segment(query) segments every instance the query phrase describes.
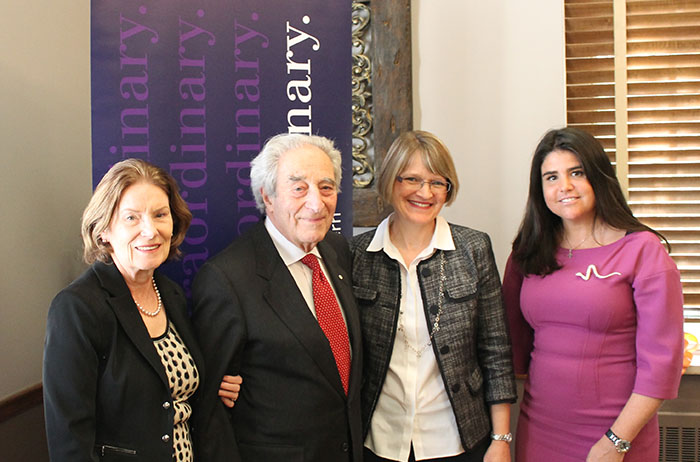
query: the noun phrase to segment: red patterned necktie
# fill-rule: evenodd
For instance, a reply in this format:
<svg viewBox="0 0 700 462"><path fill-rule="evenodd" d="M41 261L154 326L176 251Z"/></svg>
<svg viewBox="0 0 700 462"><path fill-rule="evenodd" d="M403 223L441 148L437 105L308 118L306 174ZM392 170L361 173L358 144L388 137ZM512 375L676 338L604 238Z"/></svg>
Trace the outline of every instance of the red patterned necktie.
<svg viewBox="0 0 700 462"><path fill-rule="evenodd" d="M315 255L309 253L300 260L312 270L313 298L318 322L330 344L345 393L347 395L351 361L349 339L346 326L335 295L330 284L326 278Z"/></svg>

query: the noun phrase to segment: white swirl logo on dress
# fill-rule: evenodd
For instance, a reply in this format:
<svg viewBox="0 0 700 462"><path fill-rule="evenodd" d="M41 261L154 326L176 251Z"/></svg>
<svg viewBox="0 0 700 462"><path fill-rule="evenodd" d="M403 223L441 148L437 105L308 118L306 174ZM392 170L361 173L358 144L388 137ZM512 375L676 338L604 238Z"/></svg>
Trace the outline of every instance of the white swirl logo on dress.
<svg viewBox="0 0 700 462"><path fill-rule="evenodd" d="M600 275L595 265L592 264L588 266L585 276L582 272L577 272L576 275L585 281L589 281L592 272L598 279L605 279L615 275L621 276L621 272L613 272L609 274L605 275Z"/></svg>

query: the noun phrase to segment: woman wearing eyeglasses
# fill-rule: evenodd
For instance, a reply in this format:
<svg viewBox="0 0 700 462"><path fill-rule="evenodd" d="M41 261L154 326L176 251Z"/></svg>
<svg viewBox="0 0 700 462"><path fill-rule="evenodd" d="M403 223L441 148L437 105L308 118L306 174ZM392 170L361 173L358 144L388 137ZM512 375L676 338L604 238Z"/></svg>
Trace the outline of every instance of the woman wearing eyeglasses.
<svg viewBox="0 0 700 462"><path fill-rule="evenodd" d="M352 239L354 289L361 313L364 354L362 409L365 438L364 461L510 461L510 405L516 398L509 343L500 291L500 280L487 234L450 223L438 215L443 206L454 201L459 185L453 162L448 150L436 136L423 130L401 134L390 147L378 177L378 188L383 198L393 206L394 212L375 229Z"/></svg>

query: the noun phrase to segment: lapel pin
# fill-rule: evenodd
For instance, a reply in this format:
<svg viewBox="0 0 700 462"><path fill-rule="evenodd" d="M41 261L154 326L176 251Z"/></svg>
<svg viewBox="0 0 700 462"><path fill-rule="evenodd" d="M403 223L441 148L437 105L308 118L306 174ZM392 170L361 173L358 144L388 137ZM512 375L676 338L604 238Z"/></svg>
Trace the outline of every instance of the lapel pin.
<svg viewBox="0 0 700 462"><path fill-rule="evenodd" d="M338 275L339 279L343 280L343 276L340 274Z"/></svg>

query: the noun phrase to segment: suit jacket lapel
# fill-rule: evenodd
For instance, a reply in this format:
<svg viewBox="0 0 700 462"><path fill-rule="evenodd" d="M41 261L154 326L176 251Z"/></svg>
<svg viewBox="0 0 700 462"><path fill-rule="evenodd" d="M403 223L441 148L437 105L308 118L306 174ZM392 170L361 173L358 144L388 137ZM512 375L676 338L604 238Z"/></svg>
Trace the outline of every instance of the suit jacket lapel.
<svg viewBox="0 0 700 462"><path fill-rule="evenodd" d="M163 365L146 327L139 314L124 280L115 265L95 264L95 271L103 287L111 295L106 299L114 311L117 319L127 336L159 376L165 385L168 386L168 382Z"/></svg>
<svg viewBox="0 0 700 462"><path fill-rule="evenodd" d="M327 339L314 316L309 309L296 283L282 260L266 230L261 226L260 232L253 233L253 239L257 255L257 274L267 281L267 288L264 293L263 297L302 345L317 365L323 375L337 390L340 394L345 395L340 379L334 357Z"/></svg>
<svg viewBox="0 0 700 462"><path fill-rule="evenodd" d="M172 282L160 277L157 271L155 276L169 320L173 323L185 345L192 356L198 371L199 376L202 377L204 372L204 361L193 332L187 313L187 307L185 298L177 291Z"/></svg>

